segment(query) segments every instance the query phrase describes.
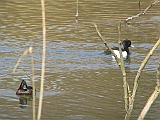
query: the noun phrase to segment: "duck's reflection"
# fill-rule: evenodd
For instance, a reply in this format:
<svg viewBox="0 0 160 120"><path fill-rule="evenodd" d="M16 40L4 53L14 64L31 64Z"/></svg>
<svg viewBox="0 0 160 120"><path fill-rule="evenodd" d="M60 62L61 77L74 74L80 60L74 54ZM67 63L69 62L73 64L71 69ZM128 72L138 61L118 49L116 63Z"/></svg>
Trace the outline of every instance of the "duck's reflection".
<svg viewBox="0 0 160 120"><path fill-rule="evenodd" d="M17 96L19 97L19 104L21 108L23 108L27 107L27 103L28 101L32 101L32 95L21 95Z"/></svg>

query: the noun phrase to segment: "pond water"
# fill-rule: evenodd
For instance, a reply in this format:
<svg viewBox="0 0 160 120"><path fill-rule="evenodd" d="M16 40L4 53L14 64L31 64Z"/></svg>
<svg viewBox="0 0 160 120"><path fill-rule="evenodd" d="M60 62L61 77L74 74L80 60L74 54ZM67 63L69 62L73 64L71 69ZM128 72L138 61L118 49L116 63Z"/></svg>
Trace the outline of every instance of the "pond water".
<svg viewBox="0 0 160 120"><path fill-rule="evenodd" d="M110 55L106 55L102 52L106 49L103 43L97 34L93 23L97 24L98 28L105 39L109 42L111 46L117 46L118 34L117 26L119 20L123 20L140 12L138 9L138 1L132 0L128 1L124 0L112 0L107 1L103 0L95 1L97 0L81 0L79 3L79 10L78 25L75 20L76 10L76 0L46 0L46 25L47 33L46 68L44 90L44 97L43 102L42 119L67 120L120 120L124 119L125 113L123 95L123 87L122 74L116 63L112 60ZM1 53L0 62L0 104L0 119L32 119L32 102L29 98L25 98L19 101L19 97L15 95L15 93L22 79L25 79L30 86L32 74L31 69L31 60L30 55L27 54L22 60L15 72L12 71L17 61L26 49L31 46L33 47L33 51L35 66L35 72L36 88L37 92L36 97L36 111L38 108L38 102L39 98L41 66L42 44L42 29L41 8L40 1L35 1L29 0L25 1L17 0L12 1L6 0L2 0L0 6L1 11L0 16L0 30L0 55ZM154 45L160 36L160 4L152 7L145 15L133 20L129 22L129 25L122 24L121 31L121 40L130 39L135 47L131 49L130 60L125 62L128 81L132 90L134 79L138 69L141 63L147 54ZM137 119L147 100L153 91L156 84L156 73L160 50L160 45L155 51L145 68L141 76L139 88L137 92L134 109L131 118L131 120ZM146 117L146 120L159 120L160 116L160 97L158 97L152 106ZM152 1L142 1L141 6L141 10L144 10ZM20 102L26 104L22 106Z"/></svg>

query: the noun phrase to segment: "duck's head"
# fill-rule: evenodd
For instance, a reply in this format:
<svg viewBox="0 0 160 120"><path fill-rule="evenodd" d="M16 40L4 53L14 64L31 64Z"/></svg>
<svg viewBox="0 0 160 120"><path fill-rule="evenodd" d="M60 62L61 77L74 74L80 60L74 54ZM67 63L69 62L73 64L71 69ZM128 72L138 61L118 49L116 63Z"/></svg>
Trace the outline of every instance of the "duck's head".
<svg viewBox="0 0 160 120"><path fill-rule="evenodd" d="M26 81L24 80L23 79L19 87L19 90L23 90L27 91L28 86L27 85Z"/></svg>
<svg viewBox="0 0 160 120"><path fill-rule="evenodd" d="M25 80L22 80L22 81L16 93L16 95L32 95L33 88L31 86L27 86L27 84Z"/></svg>
<svg viewBox="0 0 160 120"><path fill-rule="evenodd" d="M127 39L123 41L122 44L124 49L128 49L129 47L133 47L135 46L131 45L131 41Z"/></svg>

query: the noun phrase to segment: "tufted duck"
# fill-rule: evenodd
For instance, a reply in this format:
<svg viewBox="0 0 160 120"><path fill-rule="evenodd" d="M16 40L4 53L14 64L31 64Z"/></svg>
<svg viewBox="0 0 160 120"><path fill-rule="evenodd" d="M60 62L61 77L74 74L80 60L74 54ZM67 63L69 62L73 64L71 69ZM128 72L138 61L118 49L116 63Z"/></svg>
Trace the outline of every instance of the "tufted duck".
<svg viewBox="0 0 160 120"><path fill-rule="evenodd" d="M128 58L126 57L130 54L129 47L133 47L135 46L131 45L131 41L126 39L126 41L125 39L122 43L123 46L122 51L123 58ZM119 48L117 47L113 47L115 48L112 48L114 52L117 56L119 59L120 57ZM111 54L111 53L108 49L103 52L107 54ZM114 56L111 57L114 58Z"/></svg>
<svg viewBox="0 0 160 120"><path fill-rule="evenodd" d="M27 84L25 80L22 80L22 81L16 93L16 95L32 95L33 88L31 86L27 86Z"/></svg>

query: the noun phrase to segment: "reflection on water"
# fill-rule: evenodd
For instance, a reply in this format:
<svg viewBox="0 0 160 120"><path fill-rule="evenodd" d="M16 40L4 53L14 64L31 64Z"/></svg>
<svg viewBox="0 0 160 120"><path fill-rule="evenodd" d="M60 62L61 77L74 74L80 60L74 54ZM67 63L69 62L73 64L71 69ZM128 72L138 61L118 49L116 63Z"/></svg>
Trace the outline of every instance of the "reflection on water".
<svg viewBox="0 0 160 120"><path fill-rule="evenodd" d="M106 55L102 52L106 49L103 43L98 36L94 27L93 22L97 24L101 33L111 46L117 46L118 34L117 25L118 21L139 13L137 2L133 0L127 2L123 0L105 1L102 0L97 2L93 0L89 1L84 0L79 2L79 8L78 27L75 20L76 10L76 0L66 1L59 0L49 1L46 2L46 15L47 41L46 62L45 87L42 118L49 119L53 118L58 120L61 119L68 120L73 119L94 120L92 119L101 120L123 120L125 113L123 95L122 75L120 70L116 63L112 60L111 55ZM0 18L1 27L0 36L0 52L1 56L0 61L1 74L0 87L1 104L0 113L0 119L25 119L23 118L32 119L32 103L31 99L25 96L17 97L15 93L19 85L19 82L22 78L26 80L29 85L31 85L31 60L30 55L26 55L22 60L16 72L12 73L14 66L21 55L29 46L33 46L34 59L35 65L35 74L37 94L36 97L36 107L38 103L41 67L42 38L41 15L41 7L39 1L23 1L15 0L14 2L8 1L1 1L0 7L1 9ZM159 4L148 11L147 14L139 18L129 22L129 26L122 24L121 39L130 39L135 47L131 49L131 53L129 62L125 61L125 65L129 83L132 87L135 75L141 63L147 54L154 45L160 36L160 29ZM156 72L160 47L158 47L149 61L142 74L139 88L136 97L134 110L130 120L136 119L148 98L154 89L156 82ZM152 119L157 120L159 119L160 98L158 98L153 105L146 117L146 120ZM146 1L141 4L141 9L145 9L150 3L150 1ZM22 109L18 106L25 107L25 109Z"/></svg>
<svg viewBox="0 0 160 120"><path fill-rule="evenodd" d="M27 103L28 101L32 101L32 96L30 95L20 95L18 96L19 98L19 104L21 108L23 108L27 107Z"/></svg>

